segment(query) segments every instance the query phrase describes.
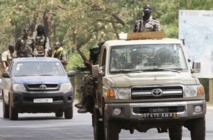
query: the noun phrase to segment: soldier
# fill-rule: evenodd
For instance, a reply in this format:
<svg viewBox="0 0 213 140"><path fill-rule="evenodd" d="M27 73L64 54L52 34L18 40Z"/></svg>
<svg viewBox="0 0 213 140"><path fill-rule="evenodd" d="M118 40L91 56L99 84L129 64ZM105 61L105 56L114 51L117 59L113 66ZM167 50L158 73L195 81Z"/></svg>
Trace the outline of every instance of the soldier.
<svg viewBox="0 0 213 140"><path fill-rule="evenodd" d="M48 52L50 48L49 42L49 38L47 37L45 33L44 26L40 25L39 24L36 30L36 33L34 37L34 48L33 53L35 57L45 57L43 56L47 57L48 56Z"/></svg>
<svg viewBox="0 0 213 140"><path fill-rule="evenodd" d="M33 40L32 38L28 36L28 31L29 31L27 27L26 26L23 30L23 36L17 40L15 47L15 49L17 53L17 57L30 57L34 56L31 54L33 53L32 51L34 46L33 45Z"/></svg>
<svg viewBox="0 0 213 140"><path fill-rule="evenodd" d="M151 14L152 10L150 6L150 4L149 6L148 4L144 6L143 10L144 14L141 19L137 20L136 21L134 27L133 32L145 32L156 31L160 31L160 25L159 21L153 18L152 18Z"/></svg>
<svg viewBox="0 0 213 140"><path fill-rule="evenodd" d="M92 112L94 104L94 100L93 100L95 96L94 93L95 93L94 88L94 80L92 76L92 65L96 64L98 63L99 47L96 43L95 45L92 45L89 49L90 53L90 57L89 60L84 60L84 64L90 72L90 74L85 75L83 78L83 85L81 87L80 92L82 92L82 98L80 102L74 105L78 108L79 108L78 113L83 113Z"/></svg>
<svg viewBox="0 0 213 140"><path fill-rule="evenodd" d="M55 42L54 46L54 50L52 56L52 57L57 58L60 60L64 67L68 64L67 63L66 53L62 47L61 48L61 43L59 42Z"/></svg>
<svg viewBox="0 0 213 140"><path fill-rule="evenodd" d="M8 50L4 51L2 54L2 63L3 69L5 72L10 63L12 59L16 57L15 47L12 45L8 45Z"/></svg>

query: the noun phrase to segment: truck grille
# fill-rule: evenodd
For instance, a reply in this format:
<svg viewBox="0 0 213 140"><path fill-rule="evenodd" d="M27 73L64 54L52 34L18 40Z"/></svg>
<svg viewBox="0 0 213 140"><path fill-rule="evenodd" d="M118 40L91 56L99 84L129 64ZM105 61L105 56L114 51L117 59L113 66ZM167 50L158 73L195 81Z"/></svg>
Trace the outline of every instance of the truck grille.
<svg viewBox="0 0 213 140"><path fill-rule="evenodd" d="M59 89L59 85L57 84L29 84L25 86L28 91L55 91Z"/></svg>
<svg viewBox="0 0 213 140"><path fill-rule="evenodd" d="M131 89L132 99L159 99L176 98L183 98L183 90L182 86L146 86L144 87L134 87Z"/></svg>

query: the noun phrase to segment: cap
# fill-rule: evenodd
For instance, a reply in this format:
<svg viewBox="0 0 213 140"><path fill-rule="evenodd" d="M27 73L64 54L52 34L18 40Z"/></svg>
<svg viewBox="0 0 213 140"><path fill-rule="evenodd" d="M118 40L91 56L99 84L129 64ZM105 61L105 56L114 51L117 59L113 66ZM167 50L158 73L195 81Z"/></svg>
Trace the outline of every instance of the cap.
<svg viewBox="0 0 213 140"><path fill-rule="evenodd" d="M99 48L100 47L96 44L93 44L95 45L90 46L89 50L91 50Z"/></svg>

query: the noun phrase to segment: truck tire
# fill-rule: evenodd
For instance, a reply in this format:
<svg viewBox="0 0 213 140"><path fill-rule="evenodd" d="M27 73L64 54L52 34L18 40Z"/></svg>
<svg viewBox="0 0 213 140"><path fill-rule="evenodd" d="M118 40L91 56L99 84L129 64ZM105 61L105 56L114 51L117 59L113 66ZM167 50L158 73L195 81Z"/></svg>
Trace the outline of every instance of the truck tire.
<svg viewBox="0 0 213 140"><path fill-rule="evenodd" d="M104 128L103 121L101 121L99 120L100 116L100 114L98 110L99 109L94 108L93 111L92 119L93 121L93 128L94 136L94 140L104 140Z"/></svg>
<svg viewBox="0 0 213 140"><path fill-rule="evenodd" d="M9 116L10 120L17 120L18 118L18 113L16 109L10 105L9 108Z"/></svg>
<svg viewBox="0 0 213 140"><path fill-rule="evenodd" d="M119 140L119 130L118 126L115 122L111 121L104 121L105 125L104 123L104 126L105 140Z"/></svg>
<svg viewBox="0 0 213 140"><path fill-rule="evenodd" d="M73 117L73 107L68 107L70 108L67 108L64 112L65 119L72 119Z"/></svg>
<svg viewBox="0 0 213 140"><path fill-rule="evenodd" d="M189 124L189 128L191 136L191 140L205 140L205 128L206 130L205 123L205 117L201 117L203 118L199 118L191 120Z"/></svg>
<svg viewBox="0 0 213 140"><path fill-rule="evenodd" d="M182 126L179 125L175 126L177 125L174 126L169 128L169 136L170 140L181 140L182 138Z"/></svg>
<svg viewBox="0 0 213 140"><path fill-rule="evenodd" d="M3 104L3 117L5 118L9 118L9 105L6 104L4 100L4 96L2 91Z"/></svg>

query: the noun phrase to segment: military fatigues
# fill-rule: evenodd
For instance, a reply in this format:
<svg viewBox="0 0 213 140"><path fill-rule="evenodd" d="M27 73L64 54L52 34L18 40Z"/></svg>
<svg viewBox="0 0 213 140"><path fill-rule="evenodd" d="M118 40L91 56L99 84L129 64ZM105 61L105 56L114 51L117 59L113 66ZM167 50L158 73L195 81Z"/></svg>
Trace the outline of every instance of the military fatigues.
<svg viewBox="0 0 213 140"><path fill-rule="evenodd" d="M37 36L37 34L34 38L34 48L33 53L35 57L44 57L47 53L50 48L49 43L49 38L44 36Z"/></svg>
<svg viewBox="0 0 213 140"><path fill-rule="evenodd" d="M33 51L32 53L33 45L33 38L32 38L28 36L27 38L23 38L23 37L18 39L17 44L16 42L16 47L17 57L30 57L34 56L32 55Z"/></svg>
<svg viewBox="0 0 213 140"><path fill-rule="evenodd" d="M145 21L144 22L143 18L138 20L136 20L135 25L133 31L134 32L145 32L156 31L160 31L160 25L159 21L151 17L147 20Z"/></svg>

